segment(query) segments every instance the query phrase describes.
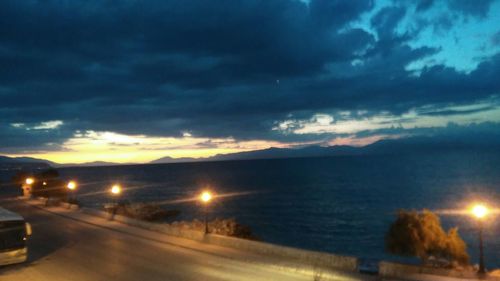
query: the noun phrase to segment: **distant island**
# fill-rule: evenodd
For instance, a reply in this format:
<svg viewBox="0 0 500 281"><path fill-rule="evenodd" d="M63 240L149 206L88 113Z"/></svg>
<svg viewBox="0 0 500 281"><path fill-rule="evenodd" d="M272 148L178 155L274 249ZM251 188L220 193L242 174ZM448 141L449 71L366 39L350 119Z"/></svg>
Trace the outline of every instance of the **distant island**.
<svg viewBox="0 0 500 281"><path fill-rule="evenodd" d="M428 137L410 137L412 138L390 139L382 140L369 145L360 147L339 145L333 146L309 146L293 148L276 148L272 147L267 149L225 154L219 154L214 156L203 158L173 158L168 156L157 159L145 164L185 163L190 162L220 161L239 160L268 159L296 158L307 157L325 157L354 155L409 154L429 153L447 151L459 151L463 150L476 151L487 151L496 152L500 151L500 144L492 143L482 143L480 138L470 141L445 140ZM17 169L22 167L31 168L58 167L71 167L75 166L86 167L101 166L130 165L138 163L125 163L127 164L98 161L85 163L71 163L61 164L42 159L26 157L21 157L13 158L4 156L0 156L0 168L5 169L13 168Z"/></svg>

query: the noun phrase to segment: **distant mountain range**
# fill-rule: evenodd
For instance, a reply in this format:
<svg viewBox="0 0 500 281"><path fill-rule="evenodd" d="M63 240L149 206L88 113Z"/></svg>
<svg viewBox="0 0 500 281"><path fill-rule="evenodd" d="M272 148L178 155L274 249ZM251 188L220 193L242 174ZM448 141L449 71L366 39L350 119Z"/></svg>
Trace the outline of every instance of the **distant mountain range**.
<svg viewBox="0 0 500 281"><path fill-rule="evenodd" d="M3 169L41 169L48 168L56 164L47 160L33 158L27 157L19 157L13 158L5 156L0 156L0 168Z"/></svg>
<svg viewBox="0 0 500 281"><path fill-rule="evenodd" d="M0 156L0 168L5 169L34 169L41 169L53 167L55 168L62 167L80 166L84 167L99 166L107 166L120 165L117 163L99 161L83 163L69 163L61 164L53 162L48 160L28 157L14 157Z"/></svg>
<svg viewBox="0 0 500 281"><path fill-rule="evenodd" d="M122 165L119 163L108 162L102 161L92 161L94 162L76 163L71 163L59 164L55 163L54 167L72 167L76 166L85 167L107 166L111 166ZM132 163L126 163L129 164L134 164Z"/></svg>
<svg viewBox="0 0 500 281"><path fill-rule="evenodd" d="M166 163L191 162L206 161L216 161L239 160L264 159L283 158L314 157L338 155L356 154L357 148L349 146L333 146L329 147L313 146L307 146L309 147L295 148L276 148L272 147L267 149L243 152L224 154L218 154L214 156L205 158L182 158L178 159L169 157L165 157L149 162L153 164Z"/></svg>
<svg viewBox="0 0 500 281"><path fill-rule="evenodd" d="M382 140L366 146L361 147L345 146L310 146L298 148L271 148L259 150L226 154L219 154L211 157L201 158L173 158L168 156L152 161L148 164L179 163L213 161L243 160L260 159L294 158L307 157L323 157L353 155L407 154L433 153L444 151L458 151L462 150L479 151L490 151L494 153L499 153L500 149L500 144L483 143L479 140L474 142L454 140L438 140L427 137L414 137L398 139ZM0 167L9 167L24 166L31 167L35 166L46 167L60 167L81 166L85 167L98 166L106 166L121 165L117 163L99 161L77 164L59 164L47 160L25 157L12 158L4 156L0 156Z"/></svg>
<svg viewBox="0 0 500 281"><path fill-rule="evenodd" d="M415 137L411 138L382 140L366 146L361 147L347 146L309 146L298 148L271 148L260 150L217 155L205 158L177 158L165 157L149 162L153 164L167 163L214 161L265 159L290 158L311 157L320 157L341 156L354 155L407 154L432 153L442 151L457 151L462 150L485 151L500 152L500 144L486 144L478 142L463 142L455 140L443 141L444 140L437 141L432 138L426 137Z"/></svg>

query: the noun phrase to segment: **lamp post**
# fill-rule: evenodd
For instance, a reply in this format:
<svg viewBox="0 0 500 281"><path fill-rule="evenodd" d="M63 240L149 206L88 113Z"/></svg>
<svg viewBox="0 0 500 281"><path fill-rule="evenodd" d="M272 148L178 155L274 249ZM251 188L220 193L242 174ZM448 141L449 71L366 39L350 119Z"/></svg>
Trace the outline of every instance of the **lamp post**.
<svg viewBox="0 0 500 281"><path fill-rule="evenodd" d="M210 191L205 191L201 193L200 198L201 202L204 204L205 222L205 234L207 234L209 233L208 224L208 205L211 200L212 200L213 196Z"/></svg>
<svg viewBox="0 0 500 281"><path fill-rule="evenodd" d="M69 181L67 185L67 188L72 191L76 190L77 185L75 181Z"/></svg>
<svg viewBox="0 0 500 281"><path fill-rule="evenodd" d="M121 194L122 189L120 185L116 184L111 187L110 191L113 196L117 196Z"/></svg>
<svg viewBox="0 0 500 281"><path fill-rule="evenodd" d="M478 220L479 226L479 266L478 273L481 274L485 274L486 272L484 260L483 238L484 220L489 213L489 210L485 205L481 204L475 204L471 210L471 211L474 217Z"/></svg>
<svg viewBox="0 0 500 281"><path fill-rule="evenodd" d="M76 205L76 196L75 191L76 193L77 184L76 182L72 180L73 181L69 181L66 187L67 187L68 191L68 196L67 200L68 206L68 210L70 207L71 201L73 201Z"/></svg>
<svg viewBox="0 0 500 281"><path fill-rule="evenodd" d="M24 197L28 198L32 196L32 185L33 185L35 181L34 178L30 177L29 177L25 179L24 183L21 188Z"/></svg>
<svg viewBox="0 0 500 281"><path fill-rule="evenodd" d="M112 214L113 218L115 214L116 214L118 206L118 202L116 198L120 195L122 191L122 187L118 184L116 184L111 187L110 192L113 197L113 201Z"/></svg>

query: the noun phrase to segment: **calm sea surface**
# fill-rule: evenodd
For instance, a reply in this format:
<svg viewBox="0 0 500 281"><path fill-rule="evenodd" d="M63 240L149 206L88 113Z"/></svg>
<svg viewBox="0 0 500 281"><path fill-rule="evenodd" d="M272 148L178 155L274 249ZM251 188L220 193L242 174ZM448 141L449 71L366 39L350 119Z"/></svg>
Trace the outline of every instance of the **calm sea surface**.
<svg viewBox="0 0 500 281"><path fill-rule="evenodd" d="M250 226L258 237L265 241L303 248L356 256L368 259L395 259L384 252L384 235L398 208L417 209L427 208L433 210L462 208L471 198L480 197L488 199L491 203L500 205L500 153L483 153L457 152L426 155L387 156L361 156L216 162L59 169L62 176L68 179L77 179L80 184L79 199L87 206L98 207L109 199L103 190L116 182L127 188L123 196L131 201L162 202L167 209L178 209L182 211L181 219L201 218L200 207L194 202L183 202L183 200L197 195L201 189L208 187L220 194L234 194L217 200L211 210L211 217L234 217L240 222ZM467 217L442 215L444 227L459 226L459 232L468 244L473 261L477 262L477 230L473 220ZM487 265L500 267L500 224L497 219L489 222L486 232L486 245Z"/></svg>

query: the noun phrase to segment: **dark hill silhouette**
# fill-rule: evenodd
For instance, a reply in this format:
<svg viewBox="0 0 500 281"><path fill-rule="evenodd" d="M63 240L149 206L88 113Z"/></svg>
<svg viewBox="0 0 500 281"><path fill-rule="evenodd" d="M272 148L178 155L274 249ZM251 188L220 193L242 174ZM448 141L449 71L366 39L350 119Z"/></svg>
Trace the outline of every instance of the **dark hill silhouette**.
<svg viewBox="0 0 500 281"><path fill-rule="evenodd" d="M495 143L487 142L480 140L439 139L432 137L411 137L413 138L391 139L382 140L366 146L361 147L345 146L310 146L298 148L278 148L272 147L267 149L226 154L219 154L211 157L203 158L185 158L177 159L169 157L160 158L150 163L165 163L186 162L209 161L241 160L260 159L287 158L310 157L323 157L349 155L378 155L383 154L387 155L396 154L408 154L431 153L457 150L489 151L496 152L500 151L500 143Z"/></svg>
<svg viewBox="0 0 500 281"><path fill-rule="evenodd" d="M363 147L345 146L308 146L296 148L280 148L272 147L266 149L217 155L205 158L191 158L187 157L181 158L163 157L150 162L150 164L195 162L208 161L244 160L259 159L291 158L310 157L324 157L354 155L377 155L435 153L439 152L469 150L470 151L486 151L494 153L499 153L500 149L500 142L495 138L490 138L486 136L476 135L467 139L462 138L416 137L382 140ZM0 167L12 168L25 166L32 167L40 166L40 168L48 167L93 166L106 166L121 165L117 163L99 161L77 164L59 164L46 160L27 157L21 157L13 158L4 156L0 156Z"/></svg>

